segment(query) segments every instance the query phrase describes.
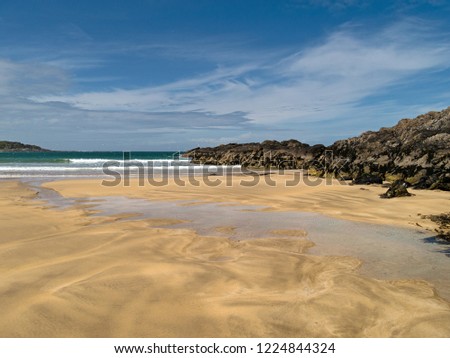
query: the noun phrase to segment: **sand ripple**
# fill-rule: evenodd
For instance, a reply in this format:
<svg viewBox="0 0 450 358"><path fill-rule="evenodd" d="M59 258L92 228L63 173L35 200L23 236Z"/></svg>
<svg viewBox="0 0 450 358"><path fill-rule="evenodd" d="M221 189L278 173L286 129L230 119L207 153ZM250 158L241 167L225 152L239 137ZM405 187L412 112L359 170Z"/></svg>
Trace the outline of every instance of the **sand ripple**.
<svg viewBox="0 0 450 358"><path fill-rule="evenodd" d="M0 187L0 210L2 219L0 223L0 337L292 337L450 337L450 304L438 296L428 283L410 280L390 282L363 277L356 271L361 262L351 257L323 257L308 255L307 250L313 244L301 235L281 231L277 237L237 242L224 237L200 237L193 230L155 227L154 222L143 220L118 220L90 217L79 207L57 212L31 200L33 193L19 184L7 182Z"/></svg>

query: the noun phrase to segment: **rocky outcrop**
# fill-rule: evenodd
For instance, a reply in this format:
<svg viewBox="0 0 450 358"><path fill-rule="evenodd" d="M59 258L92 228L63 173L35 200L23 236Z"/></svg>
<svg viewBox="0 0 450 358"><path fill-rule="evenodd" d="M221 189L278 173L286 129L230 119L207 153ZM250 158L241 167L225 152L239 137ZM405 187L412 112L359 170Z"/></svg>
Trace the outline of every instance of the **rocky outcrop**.
<svg viewBox="0 0 450 358"><path fill-rule="evenodd" d="M268 140L261 143L255 143L239 144L233 143L211 148L196 148L189 151L184 154L192 159L193 162L198 163L214 165L241 165L248 168L267 168L290 169L300 168L318 158L326 146L320 145L312 146L300 142L296 140L290 140L281 142Z"/></svg>
<svg viewBox="0 0 450 358"><path fill-rule="evenodd" d="M353 184L362 185L378 184L382 184L383 183L383 179L381 176L364 173L364 174L353 179Z"/></svg>
<svg viewBox="0 0 450 358"><path fill-rule="evenodd" d="M344 180L364 181L368 177L389 181L404 180L416 188L450 190L450 107L440 112L430 112L413 119L403 119L396 125L390 128L382 128L378 131L366 132L357 137L338 141L330 146L317 145L311 146L296 140L282 141L266 141L261 143L229 144L211 148L195 148L184 154L191 157L195 163L230 165L240 164L245 167L289 169L308 169L310 174L322 176L331 175Z"/></svg>
<svg viewBox="0 0 450 358"><path fill-rule="evenodd" d="M33 145L24 144L19 142L1 141L0 142L0 152L48 152L49 150L41 148L41 147Z"/></svg>
<svg viewBox="0 0 450 358"><path fill-rule="evenodd" d="M400 197L411 196L407 189L408 187L408 183L402 180L397 180L393 183L392 183L387 192L379 196L382 198L390 199L391 198Z"/></svg>
<svg viewBox="0 0 450 358"><path fill-rule="evenodd" d="M450 107L440 112L430 112L413 119L404 119L392 128L383 128L376 132L369 131L364 133L360 136L336 142L327 149L333 153L333 161L326 169L332 172L338 177L358 177L365 173L382 176L384 180L393 181L401 179L406 181L416 188L424 188L450 190Z"/></svg>

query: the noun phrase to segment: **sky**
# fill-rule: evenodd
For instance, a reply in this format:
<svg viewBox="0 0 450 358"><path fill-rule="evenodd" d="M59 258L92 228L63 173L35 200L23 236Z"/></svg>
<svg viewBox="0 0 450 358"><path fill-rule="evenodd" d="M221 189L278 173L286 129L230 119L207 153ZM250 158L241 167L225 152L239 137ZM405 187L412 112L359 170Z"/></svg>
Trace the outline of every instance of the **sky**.
<svg viewBox="0 0 450 358"><path fill-rule="evenodd" d="M57 150L185 150L201 146L213 146L225 143L296 139L309 144L325 144L397 123L401 118L411 118L431 110L440 110L450 106L450 0L339 0L88 0L69 1L59 0L0 0L0 140L19 141Z"/></svg>

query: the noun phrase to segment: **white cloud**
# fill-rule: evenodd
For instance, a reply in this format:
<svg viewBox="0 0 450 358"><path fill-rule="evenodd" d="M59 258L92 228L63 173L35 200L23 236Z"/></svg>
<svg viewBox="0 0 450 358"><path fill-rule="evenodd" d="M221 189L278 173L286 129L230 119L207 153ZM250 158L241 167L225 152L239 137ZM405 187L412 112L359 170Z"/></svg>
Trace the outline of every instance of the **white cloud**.
<svg viewBox="0 0 450 358"><path fill-rule="evenodd" d="M0 123L3 133L37 133L48 141L60 136L60 146L72 142L90 142L94 150L100 134L113 135L116 141L134 143L138 136L157 143L187 143L209 144L215 142L286 136L313 142L362 128L360 112L367 108L364 121L382 115L373 105L364 104L367 98L388 92L392 87L406 83L417 76L450 68L450 45L431 30L427 24L408 20L384 29L375 34L361 35L357 26L345 26L316 45L286 54L278 53L266 58L242 56L239 64L217 66L216 70L157 86L134 89L118 88L112 90L69 94L67 90L71 80L70 71L75 67L102 65L101 61L84 59L79 63L63 60L21 63L0 59L0 105L3 119ZM386 108L396 115L407 112L404 107L395 104L395 97ZM337 118L342 126L322 124ZM417 103L417 108L428 108L429 103ZM436 102L446 100L436 95Z"/></svg>
<svg viewBox="0 0 450 358"><path fill-rule="evenodd" d="M33 95L37 93L60 93L67 88L69 79L68 74L59 68L47 64L39 63L19 63L0 59L0 94L9 97L21 97Z"/></svg>
<svg viewBox="0 0 450 358"><path fill-rule="evenodd" d="M369 37L359 37L355 32L356 28L337 31L320 44L303 50L270 65L264 65L257 62L239 66L221 68L213 72L160 86L132 90L118 89L106 92L81 93L76 95L54 96L33 96L32 100L42 103L49 101L63 102L78 109L139 112L189 112L206 113L210 115L224 115L238 111L244 113L257 124L270 124L296 121L300 122L317 118L333 118L347 113L362 100L421 72L445 68L449 67L450 45L444 42L432 41L411 23L405 22L395 25L395 32L391 27Z"/></svg>

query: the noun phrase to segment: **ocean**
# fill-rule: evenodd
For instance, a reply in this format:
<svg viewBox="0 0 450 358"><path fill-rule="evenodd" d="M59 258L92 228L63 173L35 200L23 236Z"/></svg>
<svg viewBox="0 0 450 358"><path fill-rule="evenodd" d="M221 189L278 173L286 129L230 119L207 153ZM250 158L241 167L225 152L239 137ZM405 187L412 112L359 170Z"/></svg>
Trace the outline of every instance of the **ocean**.
<svg viewBox="0 0 450 358"><path fill-rule="evenodd" d="M175 151L120 152L116 151L101 152L97 151L92 152L72 151L57 151L53 152L0 152L0 178L65 177L80 177L103 176L111 175L111 171L119 173L127 172L131 175L155 175L179 173L218 173L224 170L232 170L241 166L226 167L228 166L195 165L187 158L182 157L182 153Z"/></svg>

